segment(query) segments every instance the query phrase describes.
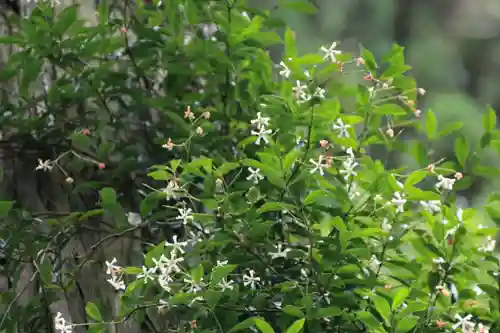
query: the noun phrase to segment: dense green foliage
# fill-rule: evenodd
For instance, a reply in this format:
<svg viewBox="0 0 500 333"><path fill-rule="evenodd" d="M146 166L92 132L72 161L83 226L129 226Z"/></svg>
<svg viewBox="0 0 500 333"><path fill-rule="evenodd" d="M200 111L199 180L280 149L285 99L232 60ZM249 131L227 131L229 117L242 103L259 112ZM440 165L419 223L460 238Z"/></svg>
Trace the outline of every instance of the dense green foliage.
<svg viewBox="0 0 500 333"><path fill-rule="evenodd" d="M360 47L359 54L344 53L336 43L322 47L317 54L297 55L294 32L287 27L282 37L274 30L284 24L268 12L250 8L242 1L173 0L144 6L125 4L119 17L103 2L98 9L98 25L86 26L74 6L55 14L50 6L41 3L28 18L18 18L19 32L0 39L1 43L18 47L0 74L4 94L0 113L4 141L16 143L21 153L35 148L37 153L22 159L40 179L50 175L44 212L31 210L17 197L4 197L0 203L2 248L7 260L4 272L12 282L19 280L26 263L33 264L34 272L29 281L42 291L21 305L19 288L3 293L0 301L7 306L0 318L0 330L46 332L53 323L57 332L85 329L91 332L113 331L115 326L131 319L147 332L234 332L238 331L283 332L438 332L451 331L484 333L500 327L499 261L494 255L496 227L477 225L479 211L457 207L456 193L498 172L497 168L481 165L476 153L500 144L494 111L488 110L483 119L484 134L479 142L471 142L459 133L461 123L439 123L431 110L418 110L418 98L426 93L407 73L402 47L395 45L378 64L369 50ZM73 314L53 310L52 305L80 286L84 267L96 263L115 301L105 300L100 289L86 302L84 319L76 322ZM93 253L114 239L129 238L138 246L118 259L105 249L99 258ZM455 159L445 160L432 154L433 146L445 135L455 139ZM98 240L72 257L63 257L73 239L92 232ZM390 160L392 152L408 153L418 168L396 167ZM486 209L495 223L500 221L500 194L492 193ZM283 43L285 52L281 64L273 64L266 48ZM315 6L300 2L283 0L283 7L311 13ZM409 130L420 134L423 139L415 142L402 135ZM369 153L375 150L387 157L385 161L372 159ZM57 195L49 191L54 182L64 185ZM57 203L64 198L70 211L62 212Z"/></svg>

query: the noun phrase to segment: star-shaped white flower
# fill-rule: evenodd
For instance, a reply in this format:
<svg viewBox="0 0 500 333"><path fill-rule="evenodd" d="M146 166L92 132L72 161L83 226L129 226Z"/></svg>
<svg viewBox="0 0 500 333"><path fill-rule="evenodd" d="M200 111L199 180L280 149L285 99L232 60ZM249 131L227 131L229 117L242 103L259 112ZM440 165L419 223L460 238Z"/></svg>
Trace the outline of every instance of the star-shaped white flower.
<svg viewBox="0 0 500 333"><path fill-rule="evenodd" d="M258 129L265 128L270 125L269 124L270 118L268 117L262 117L260 112L257 113L257 118L252 120L251 119L251 124L255 126Z"/></svg>
<svg viewBox="0 0 500 333"><path fill-rule="evenodd" d="M289 78L291 74L291 72L287 65L282 61L281 61L279 65L281 69L279 73L282 77Z"/></svg>
<svg viewBox="0 0 500 333"><path fill-rule="evenodd" d="M255 276L255 271L253 270L249 270L248 274L243 275L243 282L244 286L251 286L249 287L253 290L256 288L256 284L262 280L259 277Z"/></svg>
<svg viewBox="0 0 500 333"><path fill-rule="evenodd" d="M465 317L461 317L459 314L455 315L455 319L457 319L457 321L452 327L453 330L455 330L459 327L463 328L462 329L462 333L472 333L475 324L469 320L472 318L472 315L470 314Z"/></svg>
<svg viewBox="0 0 500 333"><path fill-rule="evenodd" d="M309 160L314 166L310 171L311 174L317 172L319 172L322 177L324 174L324 169L328 166L324 163L324 157L323 155L319 155L318 160L316 161L312 159Z"/></svg>
<svg viewBox="0 0 500 333"><path fill-rule="evenodd" d="M267 254L271 257L272 261L273 260L281 257L286 259L287 253L291 250L288 248L282 249L283 245L284 244L279 243L277 246L277 248L276 252L271 252Z"/></svg>
<svg viewBox="0 0 500 333"><path fill-rule="evenodd" d="M427 211L432 214L433 213L439 213L441 210L441 202L438 200L433 200L429 201L420 201L420 205Z"/></svg>
<svg viewBox="0 0 500 333"><path fill-rule="evenodd" d="M258 184L260 180L261 180L264 178L260 173L260 169L258 168L254 169L250 167L249 166L248 170L250 173L250 175L245 178L248 180L253 181L254 184Z"/></svg>
<svg viewBox="0 0 500 333"><path fill-rule="evenodd" d="M404 206L407 201L400 192L395 192L394 195L393 199L391 201L396 207L396 213L400 213L404 212Z"/></svg>
<svg viewBox="0 0 500 333"><path fill-rule="evenodd" d="M342 53L341 51L334 49L337 47L337 43L335 42L333 42L329 48L327 48L324 46L321 47L321 51L325 54L323 60L329 59L333 62L337 62L336 56Z"/></svg>
<svg viewBox="0 0 500 333"><path fill-rule="evenodd" d="M343 123L342 119L338 118L336 123L333 124L333 129L339 131L339 137L342 138L349 138L350 136L348 130L350 127L351 129L351 125Z"/></svg>
<svg viewBox="0 0 500 333"><path fill-rule="evenodd" d="M43 161L40 159L38 159L39 164L38 165L35 169L35 170L50 171L52 170L53 166L53 161L49 160Z"/></svg>
<svg viewBox="0 0 500 333"><path fill-rule="evenodd" d="M438 175L438 183L435 185L437 189L443 188L442 189L451 191L456 180L457 179L443 177L442 175Z"/></svg>
<svg viewBox="0 0 500 333"><path fill-rule="evenodd" d="M316 87L316 89L314 93L313 94L314 97L317 97L321 99L325 99L325 90L320 87Z"/></svg>
<svg viewBox="0 0 500 333"><path fill-rule="evenodd" d="M267 136L272 134L272 130L270 129L266 129L262 127L259 130L259 131L252 130L251 133L252 135L256 135L257 137L256 141L255 142L256 145L260 145L262 140L267 144L268 142L269 144L269 138L268 140Z"/></svg>
<svg viewBox="0 0 500 333"><path fill-rule="evenodd" d="M178 209L179 214L176 218L176 219L181 220L184 225L188 223L188 221L193 221L192 210L191 208L185 209L187 208L182 208Z"/></svg>

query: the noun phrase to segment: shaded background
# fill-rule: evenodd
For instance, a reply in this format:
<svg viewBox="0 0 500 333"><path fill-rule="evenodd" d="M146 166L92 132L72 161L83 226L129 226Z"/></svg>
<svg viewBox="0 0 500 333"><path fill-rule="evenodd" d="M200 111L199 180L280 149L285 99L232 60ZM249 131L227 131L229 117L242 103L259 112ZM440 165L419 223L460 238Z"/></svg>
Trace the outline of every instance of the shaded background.
<svg viewBox="0 0 500 333"><path fill-rule="evenodd" d="M440 127L451 122L460 121L465 123L462 132L472 144L478 142L483 132L482 115L490 104L495 110L500 110L500 0L376 0L311 0L319 9L316 14L307 15L280 8L276 9L275 15L285 20L297 33L297 44L299 53L315 53L321 45L339 41L341 50L356 52L359 43L369 49L379 59L390 50L394 43L404 46L407 63L413 67L409 73L416 78L419 86L427 89L427 93L418 105L424 112L430 108L436 113ZM500 181L476 184L465 192L469 206L481 206L491 191L497 189ZM435 156L454 158L454 137L441 139L435 147ZM495 151L487 151L480 157L484 164L499 166L500 162ZM267 8L277 8L278 0L255 0L249 1ZM400 163L411 166L411 158L400 156Z"/></svg>

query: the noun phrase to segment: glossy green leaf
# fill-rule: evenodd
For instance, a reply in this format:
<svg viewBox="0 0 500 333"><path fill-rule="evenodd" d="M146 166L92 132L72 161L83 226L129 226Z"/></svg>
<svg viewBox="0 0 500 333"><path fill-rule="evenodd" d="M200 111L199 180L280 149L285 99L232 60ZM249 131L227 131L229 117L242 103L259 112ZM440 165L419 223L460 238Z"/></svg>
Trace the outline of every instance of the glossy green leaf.
<svg viewBox="0 0 500 333"><path fill-rule="evenodd" d="M88 316L92 319L100 322L103 320L98 307L97 306L97 305L91 302L88 302L85 309Z"/></svg>
<svg viewBox="0 0 500 333"><path fill-rule="evenodd" d="M296 321L291 325L287 328L286 333L297 333L301 332L304 326L305 322L305 318L303 318Z"/></svg>

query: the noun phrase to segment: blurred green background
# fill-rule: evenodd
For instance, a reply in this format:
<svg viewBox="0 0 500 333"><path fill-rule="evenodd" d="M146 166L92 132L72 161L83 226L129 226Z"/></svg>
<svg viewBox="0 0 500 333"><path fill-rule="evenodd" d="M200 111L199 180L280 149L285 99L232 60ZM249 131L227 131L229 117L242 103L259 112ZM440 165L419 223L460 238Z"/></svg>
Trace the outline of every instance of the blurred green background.
<svg viewBox="0 0 500 333"><path fill-rule="evenodd" d="M283 19L296 31L298 49L301 54L316 52L321 45L339 41L341 50L357 53L359 43L371 50L378 59L388 52L394 43L404 46L407 63L414 68L409 73L416 78L419 86L427 90L426 95L419 100L419 106L424 112L430 108L435 112L440 126L455 121L465 122L462 132L474 145L483 134L482 115L490 104L495 110L500 110L500 1L494 0L309 0L320 9L314 15L308 15L281 8L276 9L279 0L248 0L264 8L275 8L274 15ZM461 200L460 205L481 207L489 194L500 186L500 181L475 182L472 188L462 193L468 204ZM435 156L453 157L454 137L442 139L435 148ZM497 151L482 152L480 158L484 164L500 167ZM412 160L401 157L401 163L410 164Z"/></svg>

